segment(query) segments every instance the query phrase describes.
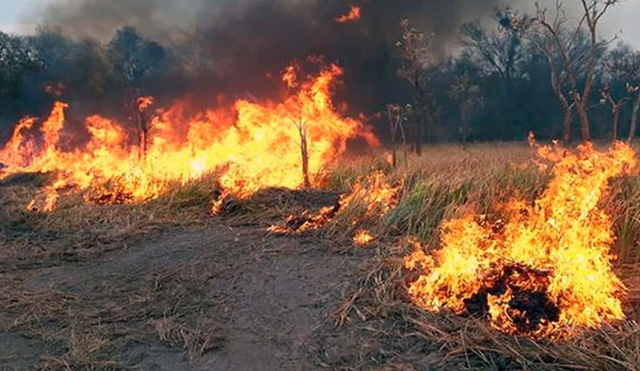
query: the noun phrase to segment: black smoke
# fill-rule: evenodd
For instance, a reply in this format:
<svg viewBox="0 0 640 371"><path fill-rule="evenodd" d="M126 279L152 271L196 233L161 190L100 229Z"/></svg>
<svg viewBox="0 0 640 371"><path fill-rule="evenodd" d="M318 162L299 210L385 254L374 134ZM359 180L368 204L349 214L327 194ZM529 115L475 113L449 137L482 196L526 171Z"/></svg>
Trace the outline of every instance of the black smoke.
<svg viewBox="0 0 640 371"><path fill-rule="evenodd" d="M323 55L331 62L336 62L345 69L345 86L343 98L356 111L374 111L390 101L401 100L404 91L397 77L397 62L394 58L394 44L400 37L400 19L409 18L422 32L435 34L432 50L435 58L444 56L455 43L458 29L462 22L477 19L491 14L497 0L206 0L182 1L162 0L68 0L54 3L45 9L43 24L61 29L66 34L81 38L91 37L106 42L123 26L132 26L144 35L167 47L195 42L205 61L206 70L196 71L194 80L190 80L174 70L162 79L154 79L158 89L171 86L174 94L195 93L196 97L222 93L242 94L246 92L259 97L269 94L269 83L265 78L266 73L278 74L292 60L302 59L309 55ZM361 21L340 24L334 21L337 16L347 13L351 4L362 7Z"/></svg>

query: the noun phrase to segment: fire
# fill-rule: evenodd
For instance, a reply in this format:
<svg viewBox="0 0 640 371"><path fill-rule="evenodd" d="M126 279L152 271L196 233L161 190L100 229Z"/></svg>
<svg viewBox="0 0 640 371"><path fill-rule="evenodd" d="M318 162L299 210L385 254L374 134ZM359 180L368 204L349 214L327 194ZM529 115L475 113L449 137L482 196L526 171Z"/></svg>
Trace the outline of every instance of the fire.
<svg viewBox="0 0 640 371"><path fill-rule="evenodd" d="M615 258L609 251L614 239L611 218L597 206L607 192L609 179L627 173L636 167L635 152L628 146L617 142L609 152L598 152L590 143L579 147L575 154L556 147L542 147L537 151L542 158L555 164L552 170L553 179L542 195L532 205L515 199L499 208L500 219L470 214L444 223L441 230L441 248L429 256L418 246L414 254L405 259L406 268L421 272L421 276L409 286L409 292L416 304L430 311L437 312L449 310L459 314L482 314L487 316L493 327L509 334L521 334L536 337L560 338L573 335L578 328L596 328L605 323L624 318L621 300L627 290L613 272L612 262Z"/></svg>
<svg viewBox="0 0 640 371"><path fill-rule="evenodd" d="M365 246L370 244L375 239L368 230L360 230L358 231L357 231L353 239L354 244L358 246Z"/></svg>
<svg viewBox="0 0 640 371"><path fill-rule="evenodd" d="M397 205L402 184L393 186L388 183L383 172L377 171L353 183L349 193L342 196L334 205L321 208L315 215L306 210L301 216L288 216L284 226L271 226L268 231L280 234L290 234L301 233L312 230L317 230L327 225L338 216L344 217L349 225L356 225L370 218L382 217ZM373 240L369 232L362 230L357 232L353 242L363 241L366 245Z"/></svg>
<svg viewBox="0 0 640 371"><path fill-rule="evenodd" d="M84 124L89 140L82 146L65 131L67 127L65 112L69 107L66 103L57 102L48 118L38 127L39 119L25 118L16 126L12 137L5 147L0 148L0 160L6 167L0 174L0 178L19 173L53 173L56 178L45 204L35 209L51 209L60 190L71 189L83 191L87 200L96 203L132 203L157 198L174 182L186 182L213 171L220 173L219 181L226 192L240 198L248 197L261 188L276 186L290 188L301 187L345 151L348 139L362 137L371 145L378 145L377 139L361 120L343 117L331 101L333 90L343 71L336 65L319 64L317 75L306 76L298 63L286 68L283 79L287 86L287 94L281 102L268 101L259 103L239 99L231 107L222 106L191 115L189 102L181 101L165 109L153 109L154 97L141 97L136 100L138 116L134 125L126 125L96 115L85 118ZM303 168L301 144L304 138L305 148L305 172Z"/></svg>
<svg viewBox="0 0 640 371"><path fill-rule="evenodd" d="M350 9L349 13L340 16L336 18L335 19L336 22L341 23L356 21L360 20L361 16L361 8L357 6L351 5L350 4Z"/></svg>

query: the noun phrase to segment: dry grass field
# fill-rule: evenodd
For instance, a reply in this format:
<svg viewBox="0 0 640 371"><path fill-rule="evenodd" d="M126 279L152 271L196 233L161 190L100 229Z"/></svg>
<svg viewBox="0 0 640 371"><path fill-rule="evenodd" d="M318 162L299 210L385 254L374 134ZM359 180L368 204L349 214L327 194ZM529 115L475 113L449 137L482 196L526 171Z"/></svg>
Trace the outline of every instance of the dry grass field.
<svg viewBox="0 0 640 371"><path fill-rule="evenodd" d="M266 189L243 201L229 197L217 203L218 216L211 216L212 203L220 196L215 174L174 188L154 201L130 205L92 205L75 192L62 193L55 210L48 213L28 212L25 207L47 181L47 174L13 175L0 183L0 369L77 370L109 370L132 369L155 370L303 370L318 369L341 370L639 370L640 358L640 180L629 173L608 180L609 188L596 203L610 220L616 241L609 248L617 257L612 267L627 289L620 297L625 318L600 324L596 329L572 328L570 337L556 339L509 334L493 329L485 315L457 315L448 309L435 313L418 306L408 290L417 277L405 265L418 240L427 254L441 247L442 225L471 211L491 215L502 204L514 198L530 204L541 195L553 179L551 167L542 172L537 165L535 151L525 143L474 144L465 150L455 145L429 145L420 157L399 150L397 168L391 168L388 152L348 156L315 177L316 190ZM341 203L341 207L312 228L283 228L276 234L273 227L316 214L323 208ZM365 232L371 238L360 245L353 237ZM380 198L372 197L384 186L393 191ZM365 179L378 171L377 181Z"/></svg>

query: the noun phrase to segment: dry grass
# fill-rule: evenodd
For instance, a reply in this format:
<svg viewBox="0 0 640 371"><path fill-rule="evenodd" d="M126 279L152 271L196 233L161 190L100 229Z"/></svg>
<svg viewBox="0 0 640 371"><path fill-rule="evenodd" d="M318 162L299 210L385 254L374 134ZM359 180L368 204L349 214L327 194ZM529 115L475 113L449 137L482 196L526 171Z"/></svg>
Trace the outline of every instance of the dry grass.
<svg viewBox="0 0 640 371"><path fill-rule="evenodd" d="M377 237L374 260L363 269L362 279L345 292L344 303L335 314L335 321L346 329L351 327L363 342L359 355L347 362L320 354L318 364L334 369L415 370L421 369L500 370L640 370L640 186L637 178L616 179L612 194L601 206L613 217L617 241L613 249L620 257L615 268L629 288L626 306L627 320L559 344L497 334L480 319L432 314L414 307L406 295L407 273L402 268L402 259L409 251L400 241L411 235L436 248L438 241L437 231L443 220L456 216L470 207L486 213L496 204L513 196L530 200L542 191L550 176L539 172L532 162L532 150L523 143L471 145L468 150L446 145L427 147L422 157L400 153L400 166L392 170L385 153L351 158L340 163L340 167L328 169L323 181L327 191L301 191L267 190L246 201L229 200L224 208L226 222L267 226L291 214L329 205L358 178L382 169L390 183L404 182L398 205L381 218L362 218L363 208L354 207L341 214L315 237L329 239L343 253L354 230L365 227ZM34 214L23 211L40 179L28 179L28 184L21 182L0 187L0 312L0 331L19 331L52 344L55 351L40 365L40 369L118 369L127 367L113 361L115 344L152 338L184 352L190 360L219 347L224 341L224 331L219 327L220 320L203 314L203 308L215 304L196 299L204 296L196 291L205 278L197 273L214 270L206 266L125 278L126 286L110 287L108 283L87 295L74 295L60 289L26 290L23 275L28 270L93 259L104 254L128 248L133 243L181 226L208 223L210 202L219 194L211 178L174 188L167 196L142 205L100 206L85 205L77 195L64 195L58 210L49 214ZM169 313L159 308L174 308Z"/></svg>
<svg viewBox="0 0 640 371"><path fill-rule="evenodd" d="M415 307L407 296L408 272L404 271L402 258L412 252L399 242L409 236L418 238L433 248L438 246L438 230L442 221L459 215L470 207L482 213L491 211L493 206L514 197L531 201L544 189L549 179L549 174L540 173L533 163L532 151L526 144L476 145L465 152L460 148L444 146L431 148L420 159L410 155L397 169L385 168L384 154L375 159L362 159L352 162L352 166L335 174L331 184L349 183L355 177L375 169L384 169L390 181L405 178L405 186L399 205L370 227L378 237L378 257L364 273L365 278L345 294L344 304L334 316L339 325L356 326L375 345L362 354L355 366L323 359L322 363L346 370L383 368L409 370L417 369L504 370L640 370L640 292L638 288L640 281L640 180L634 176L613 181L611 195L600 205L613 218L617 240L613 250L619 257L615 269L629 289L625 304L627 319L596 331L584 332L569 341L555 343L505 335L491 330L483 319L460 317L448 314L433 314ZM332 227L343 225L340 219Z"/></svg>

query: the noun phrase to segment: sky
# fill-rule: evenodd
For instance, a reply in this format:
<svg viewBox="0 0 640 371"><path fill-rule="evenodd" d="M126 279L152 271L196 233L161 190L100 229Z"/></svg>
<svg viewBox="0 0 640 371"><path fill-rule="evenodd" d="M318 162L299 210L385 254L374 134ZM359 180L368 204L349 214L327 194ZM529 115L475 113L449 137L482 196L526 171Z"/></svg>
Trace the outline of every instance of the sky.
<svg viewBox="0 0 640 371"><path fill-rule="evenodd" d="M30 17L30 14L41 14L46 4L56 0L0 0L0 30L5 32L14 33L21 33L33 31L37 22L37 17ZM624 41L639 49L640 49L640 0L623 0L622 4L614 8L607 14L603 20L603 32L610 36L618 33Z"/></svg>

